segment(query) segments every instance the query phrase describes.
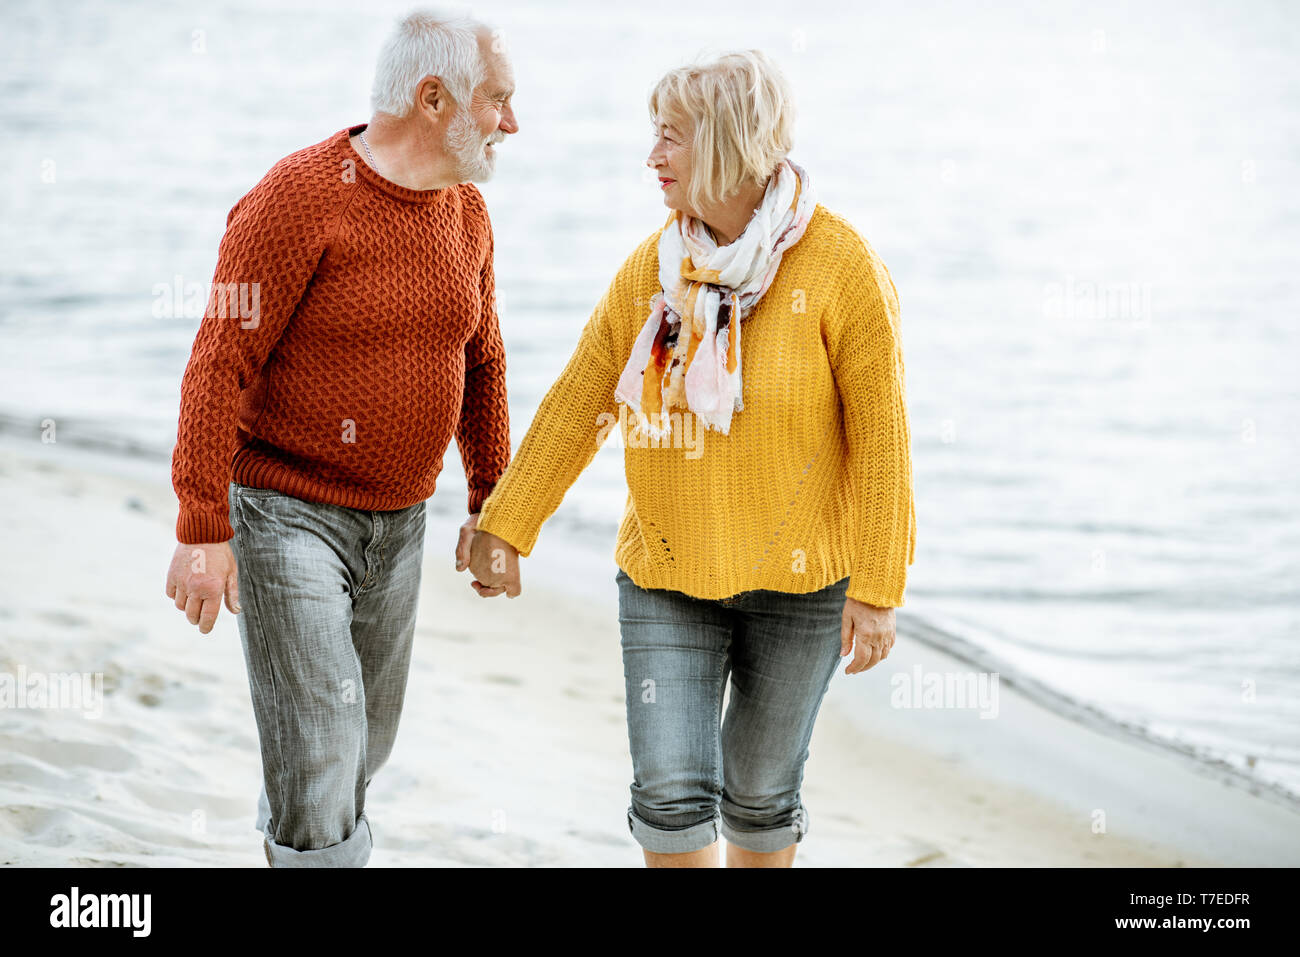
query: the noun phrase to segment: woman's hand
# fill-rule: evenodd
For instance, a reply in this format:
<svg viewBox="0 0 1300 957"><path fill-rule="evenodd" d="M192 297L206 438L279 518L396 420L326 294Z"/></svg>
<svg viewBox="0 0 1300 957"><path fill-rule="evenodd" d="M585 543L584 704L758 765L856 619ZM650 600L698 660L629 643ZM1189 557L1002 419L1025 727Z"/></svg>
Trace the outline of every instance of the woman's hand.
<svg viewBox="0 0 1300 957"><path fill-rule="evenodd" d="M845 669L845 674L855 674L869 669L888 656L895 639L895 610L891 607L880 607L864 603L847 597L842 613L841 646L841 657L847 656L853 648L856 637L856 651L852 660Z"/></svg>
<svg viewBox="0 0 1300 957"><path fill-rule="evenodd" d="M471 584L481 597L493 597L504 593L512 599L521 593L518 553L514 546L497 536L476 527L470 542L468 567L475 580Z"/></svg>

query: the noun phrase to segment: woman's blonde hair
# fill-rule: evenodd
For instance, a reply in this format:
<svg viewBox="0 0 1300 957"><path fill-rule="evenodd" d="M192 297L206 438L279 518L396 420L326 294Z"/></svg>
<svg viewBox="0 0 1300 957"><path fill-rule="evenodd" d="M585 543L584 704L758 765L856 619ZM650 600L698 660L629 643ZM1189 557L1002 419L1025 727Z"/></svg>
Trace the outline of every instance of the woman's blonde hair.
<svg viewBox="0 0 1300 957"><path fill-rule="evenodd" d="M702 203L714 204L734 194L745 182L764 183L792 149L794 110L791 88L778 66L761 50L751 49L721 55L671 70L660 79L648 97L652 122L670 122L691 136L692 162L691 182L687 184L687 201L698 212Z"/></svg>

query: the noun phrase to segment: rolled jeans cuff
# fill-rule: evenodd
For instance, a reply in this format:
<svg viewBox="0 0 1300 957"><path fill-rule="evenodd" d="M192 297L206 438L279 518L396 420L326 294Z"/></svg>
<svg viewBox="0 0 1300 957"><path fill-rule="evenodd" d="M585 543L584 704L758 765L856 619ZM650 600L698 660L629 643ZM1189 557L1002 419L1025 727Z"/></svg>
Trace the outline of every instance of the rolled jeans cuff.
<svg viewBox="0 0 1300 957"><path fill-rule="evenodd" d="M672 854L693 852L708 847L717 841L719 836L719 819L717 818L679 829L666 829L650 825L637 816L630 806L627 813L629 830L634 838L644 849L654 853Z"/></svg>
<svg viewBox="0 0 1300 957"><path fill-rule="evenodd" d="M326 868L339 867L364 867L368 862L373 846L373 841L369 823L363 811L351 834L342 842L327 847L300 851L274 842L267 836L264 841L268 862L272 867Z"/></svg>
<svg viewBox="0 0 1300 957"><path fill-rule="evenodd" d="M728 843L749 851L760 853L770 853L782 850L793 844L799 843L808 832L810 824L810 817L806 808L801 804L793 813L791 821L782 827L757 830L739 830L727 822L725 816L722 821L721 830Z"/></svg>

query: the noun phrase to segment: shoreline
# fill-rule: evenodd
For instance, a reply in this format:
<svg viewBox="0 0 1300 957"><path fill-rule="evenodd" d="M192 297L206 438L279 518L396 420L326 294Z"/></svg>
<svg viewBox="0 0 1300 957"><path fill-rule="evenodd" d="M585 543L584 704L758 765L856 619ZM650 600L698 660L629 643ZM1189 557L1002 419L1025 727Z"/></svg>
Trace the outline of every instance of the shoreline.
<svg viewBox="0 0 1300 957"><path fill-rule="evenodd" d="M1239 766L1192 743L1150 733L1145 728L1052 687L965 637L958 626L946 627L942 617L915 599L898 612L901 636L906 621L907 636L976 671L1000 674L999 680L1052 713L1113 738L1181 758L1192 769L1300 814L1300 794L1275 781L1261 780ZM608 556L591 543L576 540L573 527L561 527L573 519L560 513L549 521L537 545L556 560L532 563L531 572L549 588L581 601L591 599L593 585L613 611L617 612L617 589L612 583L615 570L612 544L618 525L610 525ZM148 482L169 481L170 453L127 438L103 434L97 423L63 420L58 445L84 457L88 467ZM464 479L453 469L445 471L436 494L428 502L429 524L452 522L457 528L463 520ZM40 449L35 422L0 412L0 449ZM604 576L609 578L609 587L602 592Z"/></svg>
<svg viewBox="0 0 1300 957"><path fill-rule="evenodd" d="M1101 734L1183 760L1190 769L1300 814L1300 795L1279 782L1259 779L1247 770L1195 744L1151 733L1145 728L1059 690L1020 669L963 635L960 626L950 626L922 601L914 600L898 612L901 636L906 622L906 637L920 642L957 663L985 673L999 673L999 681L1057 716L1085 726ZM608 555L591 543L577 537L594 532L592 526L574 527L572 517L560 513L549 521L537 546L555 560L531 563L531 573L549 588L583 602L592 598L594 587L615 615L617 611L617 589L612 583L615 570L612 544L618 525L610 525ZM104 434L98 423L83 424L78 420L61 420L59 446L82 456L87 468L147 482L169 482L170 453L129 438ZM464 479L455 468L444 472L437 492L428 502L429 525L463 522ZM47 447L34 438L37 422L0 412L0 449L35 451Z"/></svg>
<svg viewBox="0 0 1300 957"><path fill-rule="evenodd" d="M103 671L107 688L103 719L36 711L0 711L0 796L10 812L0 823L0 864L259 866L262 854L252 823L260 768L236 624L224 607L212 634L202 638L161 593L173 541L175 499L160 461L22 439L0 425L5 532L8 593L0 603L0 670ZM479 599L451 563L463 501L442 487L431 503L421 610L406 709L393 758L371 787L377 845L371 866L641 866L625 821L629 772L612 560L552 534L523 562L524 592L518 599ZM1081 707L1075 716L1045 706L1023 678L1003 679L998 721L952 708L916 711L889 707L884 665L852 679L837 672L818 722L803 788L812 826L799 852L798 866L1118 866L1293 865L1300 862L1300 814L1283 803L1224 782L1223 773L1154 742L1118 733ZM963 671L973 664L935 645L945 633L903 609L889 670ZM120 543L103 582L78 571L87 531L91 541ZM61 561L75 572L72 602L59 584ZM1094 833L1101 811L1106 833Z"/></svg>

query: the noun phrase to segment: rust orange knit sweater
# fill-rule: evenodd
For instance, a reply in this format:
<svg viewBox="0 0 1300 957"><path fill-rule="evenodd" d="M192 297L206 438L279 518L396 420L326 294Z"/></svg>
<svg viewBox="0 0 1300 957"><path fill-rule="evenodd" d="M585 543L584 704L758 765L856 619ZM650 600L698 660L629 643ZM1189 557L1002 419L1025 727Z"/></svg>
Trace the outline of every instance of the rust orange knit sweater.
<svg viewBox="0 0 1300 957"><path fill-rule="evenodd" d="M233 537L227 507L229 482L279 490L315 502L378 510L404 508L432 496L450 439L457 440L469 484L468 511L476 512L508 464L510 451L504 351L496 315L491 227L482 195L469 183L439 190L409 190L383 179L359 158L348 141L359 125L282 159L229 213L208 304L184 376L172 475L180 506L176 535L181 543L220 542Z"/></svg>

